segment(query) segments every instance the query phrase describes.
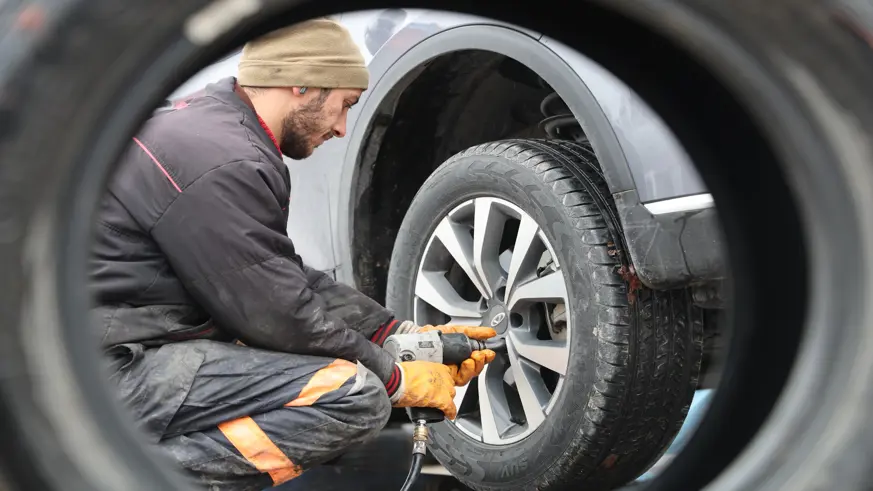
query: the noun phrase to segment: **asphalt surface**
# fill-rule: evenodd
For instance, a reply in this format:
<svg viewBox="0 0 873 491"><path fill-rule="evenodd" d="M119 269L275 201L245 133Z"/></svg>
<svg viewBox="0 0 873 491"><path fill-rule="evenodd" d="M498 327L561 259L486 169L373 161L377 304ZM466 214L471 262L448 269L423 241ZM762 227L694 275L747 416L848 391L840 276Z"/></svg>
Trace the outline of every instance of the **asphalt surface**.
<svg viewBox="0 0 873 491"><path fill-rule="evenodd" d="M380 438L368 445L353 449L334 463L318 467L283 485L272 489L283 491L394 491L401 489L409 469L411 445L410 441L411 429L405 426L384 429ZM685 445L705 412L713 391L701 390L696 393L684 425L662 459L637 481L628 486L614 491L642 491L647 481L653 479ZM473 491L452 477L441 475L430 475L422 474L417 481L412 491ZM428 461L432 466L436 461Z"/></svg>
<svg viewBox="0 0 873 491"><path fill-rule="evenodd" d="M400 489L406 477L407 469L401 472L389 471L351 471L336 467L322 467L308 472L296 479L282 486L273 489L284 491L347 491L351 490L364 491L396 491ZM452 478L444 476L424 476L419 477L413 491L472 491Z"/></svg>
<svg viewBox="0 0 873 491"><path fill-rule="evenodd" d="M311 470L302 476L287 484L273 489L284 491L348 491L352 489L362 491L396 491L400 489L406 477L406 472L396 473L384 472L380 474L373 471L350 471L335 467L329 469L325 467ZM453 478L444 476L421 475L413 489L415 491L473 491ZM645 486L645 482L637 482L631 485L615 491L642 491Z"/></svg>

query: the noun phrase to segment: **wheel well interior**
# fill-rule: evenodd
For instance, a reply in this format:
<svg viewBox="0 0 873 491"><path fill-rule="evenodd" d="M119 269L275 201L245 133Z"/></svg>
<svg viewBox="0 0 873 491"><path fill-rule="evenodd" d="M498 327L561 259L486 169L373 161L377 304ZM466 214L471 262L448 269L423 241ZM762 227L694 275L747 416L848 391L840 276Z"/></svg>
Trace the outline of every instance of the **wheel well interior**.
<svg viewBox="0 0 873 491"><path fill-rule="evenodd" d="M569 110L555 95L544 101L553 91L537 74L516 60L496 53L480 50L463 50L442 55L430 60L408 75L382 102L372 122L361 151L353 199L352 236L352 265L356 286L363 292L380 302L384 301L388 266L397 231L415 194L430 174L444 161L454 154L474 145L505 138L546 137L546 129L556 137L550 126L541 124L547 115L568 117ZM571 116L573 124L559 129L567 135L577 136L582 130Z"/></svg>

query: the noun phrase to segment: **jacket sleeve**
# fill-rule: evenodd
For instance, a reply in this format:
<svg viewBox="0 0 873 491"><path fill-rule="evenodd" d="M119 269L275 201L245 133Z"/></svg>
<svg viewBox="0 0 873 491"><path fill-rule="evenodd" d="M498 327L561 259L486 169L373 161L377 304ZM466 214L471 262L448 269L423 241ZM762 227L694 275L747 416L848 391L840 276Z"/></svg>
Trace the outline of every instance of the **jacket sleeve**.
<svg viewBox="0 0 873 491"><path fill-rule="evenodd" d="M360 333L375 343L381 346L388 333L393 332L392 328L396 325L394 314L366 295L349 285L335 281L329 276L323 272L310 268L304 264L304 268L310 285L314 290L325 302L328 312L341 318L348 327Z"/></svg>
<svg viewBox="0 0 873 491"><path fill-rule="evenodd" d="M333 357L360 362L387 383L394 370L394 362L389 355L360 332L350 328L314 289L326 279L305 266L287 235L281 196L287 196L281 176L270 164L243 161L227 164L211 171L184 188L151 229L151 233L191 295L210 313L217 326L242 340L247 345L276 351Z"/></svg>

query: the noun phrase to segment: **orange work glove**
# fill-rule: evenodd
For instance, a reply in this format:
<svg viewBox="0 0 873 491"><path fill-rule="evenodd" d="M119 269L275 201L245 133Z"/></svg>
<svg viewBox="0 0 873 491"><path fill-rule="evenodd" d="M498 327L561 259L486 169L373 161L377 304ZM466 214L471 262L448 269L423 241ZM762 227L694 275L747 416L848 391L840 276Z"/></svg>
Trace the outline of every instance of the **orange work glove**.
<svg viewBox="0 0 873 491"><path fill-rule="evenodd" d="M455 392L455 386L453 376L450 367L439 363L425 361L397 362L401 370L401 384L391 398L392 406L396 408L415 407L427 407L441 410L447 419L453 420L457 414L457 409L454 402Z"/></svg>
<svg viewBox="0 0 873 491"><path fill-rule="evenodd" d="M486 340L497 335L496 331L492 328L488 327L453 325L437 325L439 326L425 325L427 326L422 326L420 332L427 332L437 330L441 331L443 333L464 333L467 337L478 340Z"/></svg>
<svg viewBox="0 0 873 491"><path fill-rule="evenodd" d="M490 363L495 358L496 354L493 350L474 351L468 359L461 363L460 367L456 365L449 365L450 371L453 379L456 386L463 386L469 383L472 378L479 376L484 368L485 364Z"/></svg>
<svg viewBox="0 0 873 491"><path fill-rule="evenodd" d="M462 333L473 339L480 340L486 340L497 335L494 328L477 326L451 325L439 325L435 326L431 325L419 326L411 321L402 321L393 333L395 334L420 333L434 331L440 331L443 333Z"/></svg>

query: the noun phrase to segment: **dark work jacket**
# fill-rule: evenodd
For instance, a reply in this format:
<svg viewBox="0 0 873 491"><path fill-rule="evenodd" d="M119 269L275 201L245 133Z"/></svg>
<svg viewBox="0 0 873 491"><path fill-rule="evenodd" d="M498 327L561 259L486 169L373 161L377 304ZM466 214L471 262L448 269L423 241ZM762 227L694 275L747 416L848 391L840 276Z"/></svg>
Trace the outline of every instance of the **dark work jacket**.
<svg viewBox="0 0 873 491"><path fill-rule="evenodd" d="M392 318L391 313L364 295L347 286L323 288L335 280L305 265L287 234L290 183L289 172L271 135L265 130L251 106L236 93L234 77L213 84L183 103L153 116L134 139L118 165L100 209L90 271L97 319L104 348L133 343L145 348L191 339L239 340L250 346L281 352L326 356L361 362L387 382L394 367L392 358L370 338ZM338 300L355 308L354 324L325 307L337 298L324 298L324 291L345 297Z"/></svg>

